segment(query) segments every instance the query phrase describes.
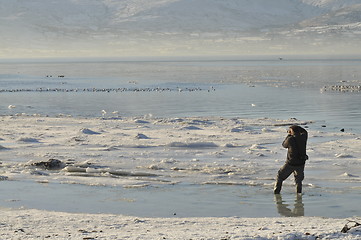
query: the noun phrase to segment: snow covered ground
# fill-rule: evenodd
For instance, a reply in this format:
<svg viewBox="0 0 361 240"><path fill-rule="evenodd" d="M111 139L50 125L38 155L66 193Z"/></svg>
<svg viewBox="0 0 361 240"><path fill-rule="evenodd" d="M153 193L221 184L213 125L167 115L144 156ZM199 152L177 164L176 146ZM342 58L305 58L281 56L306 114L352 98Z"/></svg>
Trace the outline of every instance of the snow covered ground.
<svg viewBox="0 0 361 240"><path fill-rule="evenodd" d="M0 236L3 239L215 239L219 240L224 239L257 239L261 240L272 239L286 239L290 240L303 239L342 239L347 240L360 239L361 235L361 231L360 227L352 228L356 223L350 223L345 219L305 218L145 218L131 217L116 215L94 214L76 214L57 212L47 212L36 210L28 210L24 209L12 210L2 209L2 213L0 217L0 227L1 231ZM341 233L341 231L346 224L351 228L347 233Z"/></svg>
<svg viewBox="0 0 361 240"><path fill-rule="evenodd" d="M286 152L281 145L286 133L287 127L293 124L303 124L310 127L310 145L308 151L311 159L308 164L308 173L307 184L311 187L319 187L318 182L325 180L332 182L342 182L359 183L359 161L361 154L358 144L361 138L357 134L349 132L325 132L312 129L312 122L302 121L295 119L284 120L270 119L249 119L213 117L175 118L130 117L124 118L111 117L107 119L88 118L25 116L1 116L1 126L2 138L0 143L2 156L1 175L12 180L29 179L42 182L51 181L66 183L76 183L105 186L147 186L182 183L203 184L244 184L253 186L258 185L271 189L276 171L284 161ZM59 171L53 171L39 167L33 164L50 160L57 159L64 164ZM354 187L351 183L350 188Z"/></svg>

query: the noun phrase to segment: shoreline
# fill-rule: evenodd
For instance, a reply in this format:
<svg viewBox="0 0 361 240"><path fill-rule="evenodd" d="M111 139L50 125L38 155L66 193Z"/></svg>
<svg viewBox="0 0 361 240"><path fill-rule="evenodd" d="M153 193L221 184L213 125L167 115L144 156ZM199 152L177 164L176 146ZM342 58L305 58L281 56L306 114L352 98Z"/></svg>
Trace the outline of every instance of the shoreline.
<svg viewBox="0 0 361 240"><path fill-rule="evenodd" d="M120 239L233 239L258 239L267 240L286 239L290 240L303 239L343 239L352 240L361 238L361 227L352 228L346 233L340 232L347 223L351 228L354 224L348 221L360 219L335 219L315 217L284 218L239 218L235 217L219 218L144 218L110 214L79 214L36 210L32 209L2 209L3 213L0 217L1 238L6 239Z"/></svg>

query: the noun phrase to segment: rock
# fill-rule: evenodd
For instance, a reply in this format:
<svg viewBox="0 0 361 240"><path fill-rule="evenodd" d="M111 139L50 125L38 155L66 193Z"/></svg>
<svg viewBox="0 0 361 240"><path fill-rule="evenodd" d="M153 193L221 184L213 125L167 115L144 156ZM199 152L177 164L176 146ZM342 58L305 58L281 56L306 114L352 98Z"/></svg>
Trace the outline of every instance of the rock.
<svg viewBox="0 0 361 240"><path fill-rule="evenodd" d="M65 166L65 164L59 160L55 159L49 159L48 161L44 162L39 162L31 164L33 166L40 167L49 170L56 170L63 169Z"/></svg>
<svg viewBox="0 0 361 240"><path fill-rule="evenodd" d="M8 178L7 176L0 176L0 181L4 181L9 179Z"/></svg>
<svg viewBox="0 0 361 240"><path fill-rule="evenodd" d="M149 139L149 137L144 134L140 133L138 133L136 137L136 139Z"/></svg>

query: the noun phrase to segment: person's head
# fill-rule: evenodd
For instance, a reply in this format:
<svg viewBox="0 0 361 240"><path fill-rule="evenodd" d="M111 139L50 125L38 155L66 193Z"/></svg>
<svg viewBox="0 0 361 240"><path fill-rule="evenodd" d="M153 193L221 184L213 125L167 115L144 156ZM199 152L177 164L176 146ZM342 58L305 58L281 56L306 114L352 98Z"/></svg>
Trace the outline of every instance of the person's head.
<svg viewBox="0 0 361 240"><path fill-rule="evenodd" d="M293 135L297 135L301 134L302 131L303 133L304 129L303 128L297 125L293 125L289 127L288 132L289 134Z"/></svg>

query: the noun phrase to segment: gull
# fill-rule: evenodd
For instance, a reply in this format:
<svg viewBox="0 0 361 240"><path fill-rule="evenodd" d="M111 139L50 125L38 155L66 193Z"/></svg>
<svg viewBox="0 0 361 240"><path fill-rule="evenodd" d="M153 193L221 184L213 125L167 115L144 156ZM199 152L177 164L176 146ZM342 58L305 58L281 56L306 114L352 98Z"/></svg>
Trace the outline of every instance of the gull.
<svg viewBox="0 0 361 240"><path fill-rule="evenodd" d="M104 118L107 113L105 110L100 111L102 112L102 117Z"/></svg>

